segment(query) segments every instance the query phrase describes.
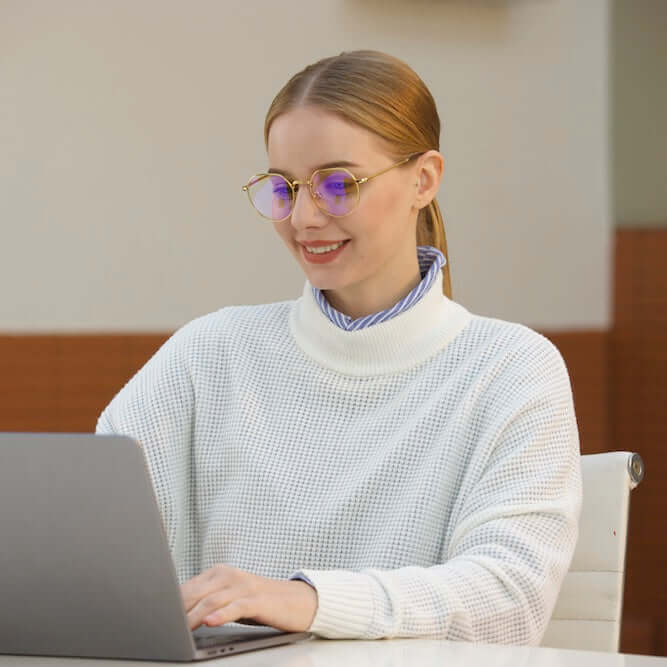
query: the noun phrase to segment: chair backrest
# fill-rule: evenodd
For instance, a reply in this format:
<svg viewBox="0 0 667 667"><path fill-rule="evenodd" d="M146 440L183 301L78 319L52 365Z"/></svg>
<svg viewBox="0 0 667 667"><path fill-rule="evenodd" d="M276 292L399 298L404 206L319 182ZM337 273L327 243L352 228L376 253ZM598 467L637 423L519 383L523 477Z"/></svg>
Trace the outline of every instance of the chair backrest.
<svg viewBox="0 0 667 667"><path fill-rule="evenodd" d="M627 533L630 493L644 477L644 464L638 453L616 451L581 456L583 496L579 536L574 555L541 644L548 647L608 651L619 651L624 581Z"/></svg>

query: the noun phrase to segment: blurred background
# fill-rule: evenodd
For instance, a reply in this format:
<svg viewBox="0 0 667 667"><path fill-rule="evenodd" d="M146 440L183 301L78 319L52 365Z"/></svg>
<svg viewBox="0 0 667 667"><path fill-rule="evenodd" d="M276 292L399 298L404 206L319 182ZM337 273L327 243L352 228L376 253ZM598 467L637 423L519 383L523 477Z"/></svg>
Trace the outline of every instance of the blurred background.
<svg viewBox="0 0 667 667"><path fill-rule="evenodd" d="M583 454L617 450L640 452L646 465L646 479L632 492L621 652L666 655L667 583L665 579L667 442L667 178L667 0L313 0L301 3L151 0L0 0L0 431L93 431L101 410L174 330L193 318L232 304L250 304L299 298L305 277L271 227L254 214L240 185L268 166L263 141L263 118L274 95L293 74L322 57L360 48L384 50L406 61L429 86L440 112L445 173L438 197L445 221L454 299L476 314L523 323L551 339L566 359L572 382Z"/></svg>

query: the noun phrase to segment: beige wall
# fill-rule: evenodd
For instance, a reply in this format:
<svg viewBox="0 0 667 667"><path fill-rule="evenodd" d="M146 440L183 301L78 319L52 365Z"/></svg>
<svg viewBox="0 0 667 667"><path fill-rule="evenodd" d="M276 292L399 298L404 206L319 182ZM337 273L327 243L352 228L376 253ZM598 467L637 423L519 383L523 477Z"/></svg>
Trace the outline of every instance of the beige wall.
<svg viewBox="0 0 667 667"><path fill-rule="evenodd" d="M292 73L318 58L357 48L377 48L406 60L430 86L441 114L446 171L438 198L446 220L454 298L474 312L551 330L608 326L610 314L611 213L609 180L608 57L609 6L607 0L324 0L303 3L149 0L0 0L0 331L168 330L225 305L291 299L300 295L304 277L271 228L257 221L239 187L253 173L267 166L262 139L263 117L273 96Z"/></svg>
<svg viewBox="0 0 667 667"><path fill-rule="evenodd" d="M667 226L667 2L663 0L614 0L612 15L612 109L614 217L617 226L632 227L656 227Z"/></svg>

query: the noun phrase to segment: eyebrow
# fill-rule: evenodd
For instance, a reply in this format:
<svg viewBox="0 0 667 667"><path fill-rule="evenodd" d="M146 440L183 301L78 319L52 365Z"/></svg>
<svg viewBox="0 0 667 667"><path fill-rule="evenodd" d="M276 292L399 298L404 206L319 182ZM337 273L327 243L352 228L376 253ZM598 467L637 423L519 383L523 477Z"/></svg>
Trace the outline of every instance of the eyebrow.
<svg viewBox="0 0 667 667"><path fill-rule="evenodd" d="M313 170L330 168L335 167L358 167L362 166L354 162L344 161L337 161L320 165ZM281 170L276 168L269 168L266 173L274 173L282 175L286 177L292 177L292 175L289 171L285 170Z"/></svg>

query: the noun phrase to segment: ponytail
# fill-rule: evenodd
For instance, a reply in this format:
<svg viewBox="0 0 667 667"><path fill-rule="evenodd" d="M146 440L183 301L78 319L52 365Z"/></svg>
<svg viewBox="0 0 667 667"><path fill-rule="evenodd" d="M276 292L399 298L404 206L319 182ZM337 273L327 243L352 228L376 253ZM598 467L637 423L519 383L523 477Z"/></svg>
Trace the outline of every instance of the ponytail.
<svg viewBox="0 0 667 667"><path fill-rule="evenodd" d="M450 264L448 256L447 245L443 219L435 197L430 203L419 212L417 224L417 245L429 245L434 247L441 251L445 258L446 262L443 268L443 282L442 286L444 295L452 300L452 293L450 273Z"/></svg>

